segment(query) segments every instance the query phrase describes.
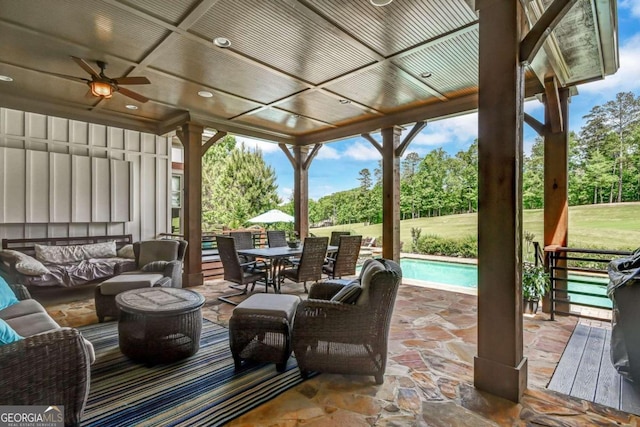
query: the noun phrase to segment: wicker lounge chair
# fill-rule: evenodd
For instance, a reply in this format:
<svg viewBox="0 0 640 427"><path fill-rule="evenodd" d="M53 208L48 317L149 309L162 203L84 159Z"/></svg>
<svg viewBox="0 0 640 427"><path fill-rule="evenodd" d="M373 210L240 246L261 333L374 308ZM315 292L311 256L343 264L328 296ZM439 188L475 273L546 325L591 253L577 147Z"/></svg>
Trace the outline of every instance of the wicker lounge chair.
<svg viewBox="0 0 640 427"><path fill-rule="evenodd" d="M354 275L356 270L356 266L359 254L362 237L357 235L353 236L349 235L342 235L339 240L338 251L336 252L334 257L327 258L327 262L323 267L323 272L327 274L330 278L340 278L344 276Z"/></svg>
<svg viewBox="0 0 640 427"><path fill-rule="evenodd" d="M301 302L297 308L292 336L293 348L302 376L306 377L309 371L362 375L373 375L377 384L382 384L386 366L387 354L387 345L390 321L397 292L401 279L401 269L395 262L387 260L367 260L362 269L359 280L361 292L354 304L340 302L339 293L351 286L358 288L358 280L350 281L331 281L316 283L311 287L308 300Z"/></svg>
<svg viewBox="0 0 640 427"><path fill-rule="evenodd" d="M326 237L309 237L305 239L302 254L299 262L293 267L284 269L280 271L278 280L282 281L286 278L298 283L302 282L304 287L305 292L308 292L306 285L307 281L317 281L321 279L322 275L322 267L325 259L329 239Z"/></svg>
<svg viewBox="0 0 640 427"><path fill-rule="evenodd" d="M239 304L227 298L235 296L246 295L248 288L248 283L252 284L251 292L253 291L257 281L262 280L265 284L265 293L268 289L267 286L267 275L266 271L258 269L255 261L241 263L241 262L236 250L236 239L232 237L222 236L217 236L216 239L220 258L223 265L224 273L224 280L229 281L245 287L235 293L218 297L218 299L233 305Z"/></svg>

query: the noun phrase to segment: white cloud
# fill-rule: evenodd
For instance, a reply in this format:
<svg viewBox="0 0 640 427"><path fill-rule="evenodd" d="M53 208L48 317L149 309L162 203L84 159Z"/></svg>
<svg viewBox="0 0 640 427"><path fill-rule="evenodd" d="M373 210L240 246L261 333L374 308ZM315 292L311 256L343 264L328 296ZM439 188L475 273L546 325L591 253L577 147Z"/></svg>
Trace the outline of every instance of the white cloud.
<svg viewBox="0 0 640 427"><path fill-rule="evenodd" d="M236 136L236 140L238 144L243 143L248 148L254 149L258 149L262 151L262 153L271 153L275 152L280 151L278 144L274 142L270 142L249 138L246 137Z"/></svg>
<svg viewBox="0 0 640 427"><path fill-rule="evenodd" d="M627 9L631 11L632 16L640 18L640 0L621 0L619 3L620 8Z"/></svg>
<svg viewBox="0 0 640 427"><path fill-rule="evenodd" d="M463 143L477 138L478 124L477 122L478 118L477 113L471 113L469 114L431 122L430 121L420 134L418 134L411 144L417 146L436 146L452 142Z"/></svg>
<svg viewBox="0 0 640 427"><path fill-rule="evenodd" d="M316 159L332 159L330 160L336 159L340 159L340 154L336 149L332 147L328 144L324 144L319 150Z"/></svg>
<svg viewBox="0 0 640 427"><path fill-rule="evenodd" d="M293 189L288 187L281 187L283 188L278 188L278 196L279 196L283 203L287 203L291 198L293 193Z"/></svg>
<svg viewBox="0 0 640 427"><path fill-rule="evenodd" d="M616 74L609 76L602 80L579 86L579 92L597 94L605 94L609 96L616 93L640 90L640 79L637 78L640 74L640 32L629 39L620 48L620 67ZM636 0L633 7L633 13L640 17L640 1Z"/></svg>
<svg viewBox="0 0 640 427"><path fill-rule="evenodd" d="M358 140L348 146L346 150L343 153L344 156L353 160L360 161L376 161L381 159L381 156L377 149L367 141Z"/></svg>

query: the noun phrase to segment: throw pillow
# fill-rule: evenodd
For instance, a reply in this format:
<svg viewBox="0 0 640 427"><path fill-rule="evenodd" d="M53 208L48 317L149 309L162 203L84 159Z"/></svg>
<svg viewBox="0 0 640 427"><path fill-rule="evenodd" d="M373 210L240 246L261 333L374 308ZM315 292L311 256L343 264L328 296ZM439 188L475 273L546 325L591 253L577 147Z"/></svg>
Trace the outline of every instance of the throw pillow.
<svg viewBox="0 0 640 427"><path fill-rule="evenodd" d="M12 329L4 320L0 319L0 345L9 344L18 341L23 338Z"/></svg>
<svg viewBox="0 0 640 427"><path fill-rule="evenodd" d="M16 296L3 277L0 276L0 310L4 309L18 302Z"/></svg>
<svg viewBox="0 0 640 427"><path fill-rule="evenodd" d="M3 250L1 253L2 258L6 259L10 262L15 262L15 268L19 273L30 276L40 276L51 272L40 262L34 258L22 252L13 250Z"/></svg>
<svg viewBox="0 0 640 427"><path fill-rule="evenodd" d="M120 248L117 252L117 256L122 258L126 258L135 259L135 255L132 244L128 244Z"/></svg>
<svg viewBox="0 0 640 427"><path fill-rule="evenodd" d="M153 261L143 266L142 271L145 272L160 272L164 271L165 268L168 263L167 261Z"/></svg>
<svg viewBox="0 0 640 427"><path fill-rule="evenodd" d="M117 255L116 249L116 245L115 241L109 241L105 242L81 245L79 246L80 250L83 254L84 259L100 259L116 257Z"/></svg>
<svg viewBox="0 0 640 427"><path fill-rule="evenodd" d="M331 299L331 301L336 301L341 302L347 304L353 304L356 302L362 291L362 289L357 283L353 283L343 287L338 293L336 293Z"/></svg>
<svg viewBox="0 0 640 427"><path fill-rule="evenodd" d="M74 263L79 262L84 260L84 254L80 245L58 246L52 246L35 244L36 259L44 263L57 264Z"/></svg>

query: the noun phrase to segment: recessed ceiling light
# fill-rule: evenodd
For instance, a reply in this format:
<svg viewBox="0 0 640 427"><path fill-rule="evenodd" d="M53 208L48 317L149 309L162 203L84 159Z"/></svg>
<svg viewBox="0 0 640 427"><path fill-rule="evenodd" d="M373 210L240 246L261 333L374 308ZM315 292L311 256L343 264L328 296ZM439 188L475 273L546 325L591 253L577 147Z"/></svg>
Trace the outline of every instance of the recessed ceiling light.
<svg viewBox="0 0 640 427"><path fill-rule="evenodd" d="M292 117L295 118L299 118L302 117L298 114L292 114Z"/></svg>
<svg viewBox="0 0 640 427"><path fill-rule="evenodd" d="M209 91L205 91L203 90L198 92L198 95L205 98L209 98L213 97L213 93Z"/></svg>
<svg viewBox="0 0 640 427"><path fill-rule="evenodd" d="M133 110L137 110L139 107L135 105L131 104L127 104L126 107L128 109Z"/></svg>
<svg viewBox="0 0 640 427"><path fill-rule="evenodd" d="M391 3L394 0L370 0L370 3L374 6L378 7L385 6Z"/></svg>
<svg viewBox="0 0 640 427"><path fill-rule="evenodd" d="M432 76L432 72L424 72L420 74L420 77L423 78L428 78Z"/></svg>
<svg viewBox="0 0 640 427"><path fill-rule="evenodd" d="M10 82L13 81L13 78L5 75L0 75L0 81Z"/></svg>
<svg viewBox="0 0 640 427"><path fill-rule="evenodd" d="M351 103L351 101L347 99L341 99L338 101L342 104L347 104Z"/></svg>
<svg viewBox="0 0 640 427"><path fill-rule="evenodd" d="M230 40L224 37L218 37L214 39L213 42L216 46L223 48L227 48L231 46L231 44Z"/></svg>

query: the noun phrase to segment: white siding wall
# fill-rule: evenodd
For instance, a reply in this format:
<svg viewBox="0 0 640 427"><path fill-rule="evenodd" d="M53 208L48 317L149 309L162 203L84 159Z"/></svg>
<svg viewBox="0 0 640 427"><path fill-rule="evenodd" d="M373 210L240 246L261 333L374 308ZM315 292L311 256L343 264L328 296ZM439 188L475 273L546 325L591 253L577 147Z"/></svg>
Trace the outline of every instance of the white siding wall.
<svg viewBox="0 0 640 427"><path fill-rule="evenodd" d="M155 238L158 233L170 232L170 217L171 139L133 131L13 110L0 107L0 169L0 223L0 238L20 238L131 234L135 240ZM74 179L91 175L91 179Z"/></svg>

